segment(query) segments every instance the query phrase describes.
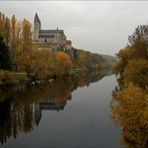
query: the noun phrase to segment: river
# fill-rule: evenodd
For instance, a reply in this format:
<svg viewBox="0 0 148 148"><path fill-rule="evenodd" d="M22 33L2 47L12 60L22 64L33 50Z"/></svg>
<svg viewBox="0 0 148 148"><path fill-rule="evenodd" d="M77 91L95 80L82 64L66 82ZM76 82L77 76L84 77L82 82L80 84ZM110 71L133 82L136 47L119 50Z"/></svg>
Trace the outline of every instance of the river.
<svg viewBox="0 0 148 148"><path fill-rule="evenodd" d="M111 112L109 105L112 97L112 91L117 84L116 79L114 75L91 76L81 79L73 79L69 78L65 80L54 80L50 82L43 84L38 84L34 86L20 86L13 88L3 88L1 92L0 109L0 147L5 148L42 148L53 147L57 148L84 147L90 148L95 147L121 147L119 140L120 135L121 131L121 127L114 125L112 121L110 116Z"/></svg>

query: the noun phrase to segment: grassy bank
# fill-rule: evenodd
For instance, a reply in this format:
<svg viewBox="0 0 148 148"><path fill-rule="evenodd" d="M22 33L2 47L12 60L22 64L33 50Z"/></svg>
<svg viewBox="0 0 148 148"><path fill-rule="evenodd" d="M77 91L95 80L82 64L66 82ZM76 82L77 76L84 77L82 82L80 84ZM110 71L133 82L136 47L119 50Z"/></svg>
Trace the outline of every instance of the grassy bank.
<svg viewBox="0 0 148 148"><path fill-rule="evenodd" d="M12 72L1 70L0 71L0 83L1 87L3 85L13 85L26 83L28 80L28 76L27 78L26 73L18 73Z"/></svg>

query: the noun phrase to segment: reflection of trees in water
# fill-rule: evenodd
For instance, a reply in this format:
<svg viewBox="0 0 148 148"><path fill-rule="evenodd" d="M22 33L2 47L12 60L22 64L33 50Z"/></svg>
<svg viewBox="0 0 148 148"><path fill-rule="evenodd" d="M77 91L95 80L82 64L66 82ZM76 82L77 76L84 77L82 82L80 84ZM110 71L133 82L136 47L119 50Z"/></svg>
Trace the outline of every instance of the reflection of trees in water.
<svg viewBox="0 0 148 148"><path fill-rule="evenodd" d="M113 92L113 95L111 103L112 117L113 121L117 124L123 127L120 140L121 144L125 145L125 147L142 148L146 148L148 145L148 92L146 89L145 91L136 86L132 85L129 85L128 87L123 90L117 92Z"/></svg>
<svg viewBox="0 0 148 148"><path fill-rule="evenodd" d="M6 98L0 105L0 139L1 143L7 142L6 141L7 139L12 136L15 138L16 138L18 133L22 131L26 132L25 133L29 132L32 128L32 105L30 104L20 104L10 101L13 99L9 98Z"/></svg>
<svg viewBox="0 0 148 148"><path fill-rule="evenodd" d="M69 77L64 79L60 79L54 80L50 82L27 86L19 86L11 88L1 88L0 91L0 139L1 143L5 143L10 137L12 137L16 138L18 134L22 132L26 133L31 131L32 129L33 131L34 126L38 125L41 117L41 113L44 108L48 109L59 110L63 109L66 104L67 100L71 99L71 94L73 90L86 85L87 85L88 87L89 83L97 81L102 78L106 74L99 74L91 73L93 74L79 77Z"/></svg>

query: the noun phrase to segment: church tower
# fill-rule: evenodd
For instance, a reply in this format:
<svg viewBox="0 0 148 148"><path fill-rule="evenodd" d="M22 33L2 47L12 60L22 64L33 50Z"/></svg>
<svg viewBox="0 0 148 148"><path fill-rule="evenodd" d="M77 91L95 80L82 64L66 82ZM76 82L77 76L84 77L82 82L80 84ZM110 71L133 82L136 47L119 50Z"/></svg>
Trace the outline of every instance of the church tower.
<svg viewBox="0 0 148 148"><path fill-rule="evenodd" d="M38 41L39 37L38 39L39 35L39 31L41 30L41 22L36 12L34 19L34 41Z"/></svg>

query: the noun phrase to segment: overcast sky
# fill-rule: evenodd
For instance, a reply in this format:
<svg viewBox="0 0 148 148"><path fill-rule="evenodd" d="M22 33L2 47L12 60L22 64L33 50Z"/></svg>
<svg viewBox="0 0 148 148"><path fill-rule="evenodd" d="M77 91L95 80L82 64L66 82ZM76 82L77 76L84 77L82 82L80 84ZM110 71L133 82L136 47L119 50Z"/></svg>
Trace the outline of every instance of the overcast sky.
<svg viewBox="0 0 148 148"><path fill-rule="evenodd" d="M57 29L55 28L63 29L68 39L72 40L73 46L77 48L87 50L98 53L114 55L119 49L124 47L127 43L128 39L128 35L131 35L135 28L139 25L144 24L148 24L148 2L144 1L140 2L134 1L118 1L120 2L114 1L91 1L93 2L85 1L41 1L30 1L32 2L26 1L0 1L0 10L8 16L12 16L14 13L18 19L21 20L26 17L33 24L33 19L36 12L37 12L41 21L42 25L42 29Z"/></svg>

